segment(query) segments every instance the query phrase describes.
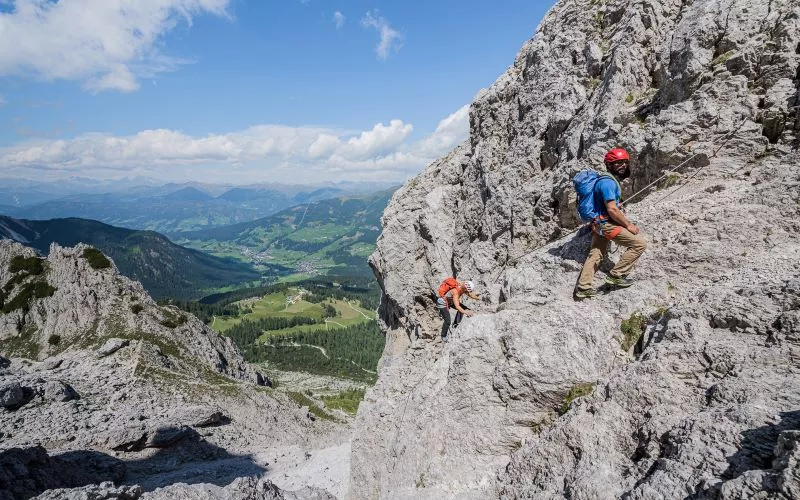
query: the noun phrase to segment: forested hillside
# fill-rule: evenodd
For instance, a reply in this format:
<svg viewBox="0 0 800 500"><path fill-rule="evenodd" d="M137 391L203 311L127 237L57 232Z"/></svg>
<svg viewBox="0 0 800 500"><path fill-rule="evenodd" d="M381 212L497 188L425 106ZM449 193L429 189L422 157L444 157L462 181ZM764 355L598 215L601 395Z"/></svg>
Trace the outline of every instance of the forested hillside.
<svg viewBox="0 0 800 500"><path fill-rule="evenodd" d="M343 275L372 276L365 260L373 250L380 231L380 217L393 191L389 190L369 196L338 198L296 206L269 217L246 223L214 229L184 233L173 235L180 244L221 256L232 256L274 273L283 269L290 269L288 275L330 274Z"/></svg>
<svg viewBox="0 0 800 500"><path fill-rule="evenodd" d="M194 299L207 294L210 290L259 280L260 274L247 264L217 257L177 245L161 234L150 231L138 231L116 227L90 220L69 218L40 221L19 220L0 216L0 237L11 239L32 247L46 256L52 242L66 247L82 243L96 247L113 259L122 274L140 282L156 298Z"/></svg>
<svg viewBox="0 0 800 500"><path fill-rule="evenodd" d="M375 382L377 366L385 341L374 316L380 299L378 284L371 278L317 278L295 283L282 283L264 287L257 287L212 295L195 302L179 302L174 304L188 311L195 313L214 329L230 337L238 346L248 361L266 366L269 370L298 371L370 383Z"/></svg>

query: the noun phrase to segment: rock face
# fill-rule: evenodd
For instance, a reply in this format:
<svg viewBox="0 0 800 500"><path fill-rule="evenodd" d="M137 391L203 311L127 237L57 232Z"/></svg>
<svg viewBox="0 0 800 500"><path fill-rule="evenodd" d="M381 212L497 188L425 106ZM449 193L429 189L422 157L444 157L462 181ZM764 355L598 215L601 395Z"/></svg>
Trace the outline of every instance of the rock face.
<svg viewBox="0 0 800 500"><path fill-rule="evenodd" d="M384 230L371 263L384 292L379 314L387 340L378 383L360 407L352 458L352 494L355 499L612 498L795 498L798 485L796 459L800 401L800 318L800 156L800 6L796 1L562 0L550 12L509 70L471 105L471 139L429 167L395 194L383 217ZM634 288L602 294L591 302L573 303L571 293L591 238L586 231L568 234L577 224L570 178L582 168L602 168L602 154L613 146L632 151L634 175L622 185L625 197L637 192L683 161L687 163L644 194L628 211L646 235L650 247L636 269ZM478 282L484 300L471 306L479 314L461 324L448 344L441 344L433 292L444 277L453 275Z"/></svg>
<svg viewBox="0 0 800 500"><path fill-rule="evenodd" d="M135 349L142 353L164 358L163 368L193 369L183 359L196 359L202 362L195 371L209 370L242 379L254 380L258 377L241 358L231 340L218 335L194 317L171 307L160 307L149 297L140 284L120 275L110 261L110 267L94 269L91 260L84 256L87 247L82 244L70 249L53 245L47 259L37 259L33 250L3 239L0 243L0 278L5 306L0 319L0 342L4 353L40 360L58 354L67 347L93 347L99 357L109 356L136 340ZM32 296L28 301L18 300L27 293Z"/></svg>
<svg viewBox="0 0 800 500"><path fill-rule="evenodd" d="M0 241L0 392L0 500L26 500L40 494L45 498L116 498L123 499L214 498L299 499L259 479L267 470L266 462L253 456L261 450L300 446L311 448L333 431L331 423L313 421L285 396L266 387L266 378L247 364L229 338L222 337L191 315L155 303L138 284L118 274L112 262L93 267L82 246L67 249L54 246L46 259L37 258L32 250L10 241Z"/></svg>

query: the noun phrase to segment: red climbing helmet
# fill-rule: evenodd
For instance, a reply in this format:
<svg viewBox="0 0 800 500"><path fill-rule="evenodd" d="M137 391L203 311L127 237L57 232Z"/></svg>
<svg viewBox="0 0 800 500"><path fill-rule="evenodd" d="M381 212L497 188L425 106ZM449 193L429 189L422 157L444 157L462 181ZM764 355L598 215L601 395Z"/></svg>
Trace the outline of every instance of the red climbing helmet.
<svg viewBox="0 0 800 500"><path fill-rule="evenodd" d="M630 161L630 157L628 153L625 149L617 148L609 151L605 156L604 162L607 164L625 160L626 161Z"/></svg>

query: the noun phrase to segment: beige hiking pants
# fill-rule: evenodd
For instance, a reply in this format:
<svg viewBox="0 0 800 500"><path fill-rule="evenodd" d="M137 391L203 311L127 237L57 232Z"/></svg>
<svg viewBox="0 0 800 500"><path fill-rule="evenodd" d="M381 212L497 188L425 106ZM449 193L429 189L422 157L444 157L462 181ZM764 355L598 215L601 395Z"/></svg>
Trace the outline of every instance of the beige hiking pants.
<svg viewBox="0 0 800 500"><path fill-rule="evenodd" d="M632 271L636 262L646 249L647 245L641 232L636 236L623 227L618 235L612 240L620 246L626 247L626 250L614 268L609 272L612 277L624 277ZM584 264L578 280L577 289L582 290L593 288L593 279L608 249L609 240L604 237L594 233L591 248ZM603 223L603 232L607 234L619 226L609 223Z"/></svg>

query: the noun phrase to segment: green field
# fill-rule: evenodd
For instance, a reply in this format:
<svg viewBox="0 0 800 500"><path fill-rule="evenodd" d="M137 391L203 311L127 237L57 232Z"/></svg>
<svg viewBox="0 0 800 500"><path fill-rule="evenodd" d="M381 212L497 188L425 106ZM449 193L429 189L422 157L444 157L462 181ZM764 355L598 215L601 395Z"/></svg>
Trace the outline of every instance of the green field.
<svg viewBox="0 0 800 500"><path fill-rule="evenodd" d="M173 304L200 317L214 329L230 337L237 345L249 362L263 365L269 371L302 372L344 378L363 383L374 383L377 376L377 365L386 342L378 327L375 310L380 301L380 292L375 280L353 276L317 278L290 284L284 283L211 295L198 302ZM351 408L348 403L342 403L343 407Z"/></svg>
<svg viewBox="0 0 800 500"><path fill-rule="evenodd" d="M326 330L332 327L345 327L376 319L375 312L364 309L357 302L344 299L328 299L321 303L312 303L299 298L305 290L299 287L290 287L284 292L275 292L259 298L247 299L233 303L240 308L253 311L237 317L214 317L210 326L217 331L223 333L244 320L255 320L263 318L290 318L298 316L313 318L322 322L321 324L303 325L281 330L266 330L263 336L267 337L274 333L282 334ZM324 318L323 304L330 304L337 312L336 317ZM297 300L290 301L290 297Z"/></svg>

